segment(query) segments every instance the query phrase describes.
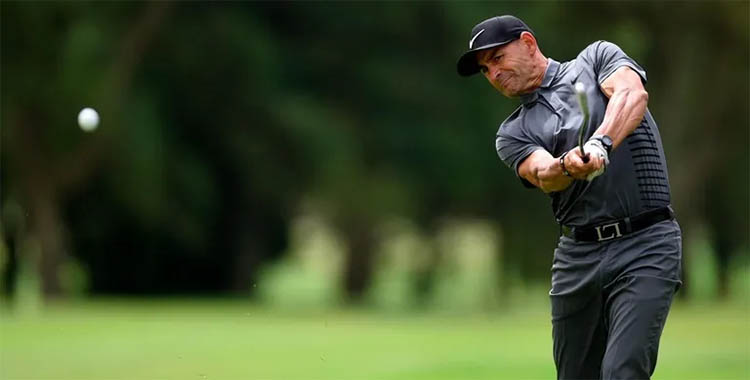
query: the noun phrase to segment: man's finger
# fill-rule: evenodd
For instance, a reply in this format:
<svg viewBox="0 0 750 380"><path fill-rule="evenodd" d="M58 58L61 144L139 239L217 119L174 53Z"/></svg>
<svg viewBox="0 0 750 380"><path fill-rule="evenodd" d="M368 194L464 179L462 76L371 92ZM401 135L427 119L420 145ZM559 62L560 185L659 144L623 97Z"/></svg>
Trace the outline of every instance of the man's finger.
<svg viewBox="0 0 750 380"><path fill-rule="evenodd" d="M601 169L605 169L606 167L606 165L604 163L603 158L599 157L597 165L597 170Z"/></svg>

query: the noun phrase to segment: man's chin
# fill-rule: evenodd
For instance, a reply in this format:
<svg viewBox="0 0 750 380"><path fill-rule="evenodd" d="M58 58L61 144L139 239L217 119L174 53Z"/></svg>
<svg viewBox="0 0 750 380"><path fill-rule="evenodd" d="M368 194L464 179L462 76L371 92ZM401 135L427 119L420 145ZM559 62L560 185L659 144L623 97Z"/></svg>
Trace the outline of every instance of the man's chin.
<svg viewBox="0 0 750 380"><path fill-rule="evenodd" d="M523 94L505 89L501 90L498 90L502 95L508 98L518 98Z"/></svg>
<svg viewBox="0 0 750 380"><path fill-rule="evenodd" d="M523 91L508 88L497 86L494 88L504 96L508 98L519 98L523 95L524 95Z"/></svg>
<svg viewBox="0 0 750 380"><path fill-rule="evenodd" d="M506 90L500 92L505 96L509 98L520 98L526 95L533 93L535 90L521 90L515 91Z"/></svg>

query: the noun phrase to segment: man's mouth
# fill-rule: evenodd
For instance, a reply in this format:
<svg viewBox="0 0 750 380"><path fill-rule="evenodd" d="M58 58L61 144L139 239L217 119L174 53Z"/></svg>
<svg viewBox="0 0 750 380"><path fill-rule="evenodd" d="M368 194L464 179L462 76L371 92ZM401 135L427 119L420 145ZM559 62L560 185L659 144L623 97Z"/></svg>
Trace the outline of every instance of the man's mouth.
<svg viewBox="0 0 750 380"><path fill-rule="evenodd" d="M507 89L507 84L510 78L511 77L507 76L503 78L501 78L498 82L499 86L502 88Z"/></svg>
<svg viewBox="0 0 750 380"><path fill-rule="evenodd" d="M508 79L507 77L503 78L500 78L497 82L498 86L503 89L507 89Z"/></svg>

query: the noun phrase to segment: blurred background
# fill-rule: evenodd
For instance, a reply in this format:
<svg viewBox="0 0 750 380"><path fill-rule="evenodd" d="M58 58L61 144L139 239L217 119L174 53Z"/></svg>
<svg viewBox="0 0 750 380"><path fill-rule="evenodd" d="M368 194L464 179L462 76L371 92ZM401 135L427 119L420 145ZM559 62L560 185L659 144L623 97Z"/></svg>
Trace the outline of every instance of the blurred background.
<svg viewBox="0 0 750 380"><path fill-rule="evenodd" d="M547 295L551 262L558 232L546 195L525 189L497 157L493 141L499 123L519 104L496 93L481 77L459 78L455 71L456 58L465 50L471 28L482 19L501 14L515 14L530 24L545 55L564 62L598 39L613 41L648 71L649 108L660 126L668 161L673 201L684 235L684 283L665 330L655 379L750 378L750 157L750 35L748 2L385 2L1 2L1 6L0 317L0 378L46 378L441 379L554 378ZM94 132L81 131L75 117L84 106L96 108L102 121Z"/></svg>

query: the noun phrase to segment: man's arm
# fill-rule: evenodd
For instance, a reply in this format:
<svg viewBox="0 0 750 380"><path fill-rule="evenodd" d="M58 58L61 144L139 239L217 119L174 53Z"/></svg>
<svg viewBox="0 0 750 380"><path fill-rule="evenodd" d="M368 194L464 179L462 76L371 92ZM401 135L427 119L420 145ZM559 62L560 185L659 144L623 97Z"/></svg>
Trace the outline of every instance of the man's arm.
<svg viewBox="0 0 750 380"><path fill-rule="evenodd" d="M601 83L601 88L605 95L610 98L605 112L604 119L594 134L609 135L613 142L613 149L617 147L621 142L637 128L643 118L646 111L648 100L648 94L644 88L640 76L629 67L625 66L619 68Z"/></svg>
<svg viewBox="0 0 750 380"><path fill-rule="evenodd" d="M580 159L580 152L577 147L565 154L564 161L564 165L570 176L566 176L563 171L563 166L560 162L560 157L554 158L550 153L545 150L541 149L536 150L520 163L518 169L519 175L546 193L561 191L570 186L574 179L585 179L589 173L599 169L603 164L602 158L596 157L585 163Z"/></svg>

